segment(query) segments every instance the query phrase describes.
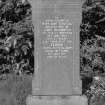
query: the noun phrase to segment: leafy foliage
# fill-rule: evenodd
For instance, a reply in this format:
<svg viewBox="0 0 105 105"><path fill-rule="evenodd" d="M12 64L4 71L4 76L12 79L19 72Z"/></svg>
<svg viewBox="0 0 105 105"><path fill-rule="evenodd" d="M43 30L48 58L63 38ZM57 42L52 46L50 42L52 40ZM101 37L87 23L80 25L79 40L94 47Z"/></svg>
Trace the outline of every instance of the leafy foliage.
<svg viewBox="0 0 105 105"><path fill-rule="evenodd" d="M105 73L105 45L104 47L105 43L105 39L96 38L91 40L87 40L82 44L81 51L81 72L84 71L82 72L87 72L87 73L86 76L91 76L98 75L102 73ZM87 75L88 74L89 72L89 75Z"/></svg>
<svg viewBox="0 0 105 105"><path fill-rule="evenodd" d="M92 82L90 87L88 91L86 93L88 97L89 101L89 105L104 105L105 103L105 75L100 75L102 76L97 76L93 78L93 82Z"/></svg>
<svg viewBox="0 0 105 105"><path fill-rule="evenodd" d="M80 47L80 65L81 75L83 82L83 94L87 95L89 101L89 105L104 105L105 103L105 1L103 0L86 0L86 1L83 5L82 22L81 26L80 39L81 40Z"/></svg>
<svg viewBox="0 0 105 105"><path fill-rule="evenodd" d="M83 10L82 15L83 15L82 17L81 32L81 43L88 39L91 39L96 37L96 35L102 36L105 37L105 23L104 25L105 21L105 1L101 0L86 0L86 1L83 6Z"/></svg>
<svg viewBox="0 0 105 105"><path fill-rule="evenodd" d="M34 64L34 57L33 53L34 49L34 37L32 21L31 16L32 18L31 10L31 6L26 0L23 4L21 0L2 0L0 6L0 72L1 74L7 72L11 72L22 73L20 72L27 73L33 73L34 69L33 70Z"/></svg>

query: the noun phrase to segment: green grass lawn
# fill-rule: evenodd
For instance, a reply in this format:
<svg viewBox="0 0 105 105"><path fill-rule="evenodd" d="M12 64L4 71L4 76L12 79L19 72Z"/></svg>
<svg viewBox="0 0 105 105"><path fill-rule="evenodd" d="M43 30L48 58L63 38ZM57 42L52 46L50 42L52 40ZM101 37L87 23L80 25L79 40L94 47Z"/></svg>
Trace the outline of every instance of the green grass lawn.
<svg viewBox="0 0 105 105"><path fill-rule="evenodd" d="M30 93L31 95L32 85L32 76L26 75L18 76L13 74L9 74L2 80L0 80L0 105L26 105L26 98Z"/></svg>

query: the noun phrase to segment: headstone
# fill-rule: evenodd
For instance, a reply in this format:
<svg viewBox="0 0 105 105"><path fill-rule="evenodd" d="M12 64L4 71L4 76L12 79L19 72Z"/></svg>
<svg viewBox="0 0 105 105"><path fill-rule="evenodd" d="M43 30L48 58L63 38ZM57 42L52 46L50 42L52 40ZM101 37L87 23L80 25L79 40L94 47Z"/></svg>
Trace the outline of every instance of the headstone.
<svg viewBox="0 0 105 105"><path fill-rule="evenodd" d="M82 83L80 77L80 54L79 56L80 48L80 24L82 20L82 6L81 0L33 0L32 5L32 12L35 35L35 71L32 82L32 95L34 95L26 100L28 100L27 105L42 105L42 103L46 105L61 105L61 103L65 103L66 102L71 104L69 105L79 105L77 104L85 105L86 101L86 99L83 103L84 98L78 97L80 95L82 95ZM57 96L73 96L78 94L75 98L71 97L67 98L67 100L63 100L56 97ZM52 101L49 97L52 97L50 96L54 96Z"/></svg>
<svg viewBox="0 0 105 105"><path fill-rule="evenodd" d="M79 34L80 30L79 29L81 21L81 12L81 4L80 0L35 0L33 3L33 22L35 30L35 76L32 83L33 89L32 93L36 95L66 95L81 94L81 87L80 73L79 61L80 63L79 54L79 45L80 41L79 38Z"/></svg>

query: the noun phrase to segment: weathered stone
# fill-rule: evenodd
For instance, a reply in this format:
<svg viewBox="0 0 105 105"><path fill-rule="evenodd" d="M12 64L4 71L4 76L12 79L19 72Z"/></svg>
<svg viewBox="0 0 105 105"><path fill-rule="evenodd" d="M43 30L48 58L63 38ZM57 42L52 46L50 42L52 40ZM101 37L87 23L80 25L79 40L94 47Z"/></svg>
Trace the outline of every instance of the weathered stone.
<svg viewBox="0 0 105 105"><path fill-rule="evenodd" d="M88 104L87 99L85 96L32 96L34 97L30 96L27 98L27 105L88 105L87 102Z"/></svg>
<svg viewBox="0 0 105 105"><path fill-rule="evenodd" d="M32 6L33 22L34 27L35 31L35 74L32 81L32 96L27 97L27 105L87 105L87 99L85 96L81 96L82 94L82 84L80 78L80 54L79 56L80 48L79 50L80 46L79 47L80 42L79 37L80 39L80 24L82 20L82 11L81 0L33 0Z"/></svg>
<svg viewBox="0 0 105 105"><path fill-rule="evenodd" d="M81 94L82 90L81 91L82 86L80 78L80 73L79 61L80 63L79 54L79 34L80 30L79 29L82 18L81 10L81 4L80 0L76 1L72 0L36 0L32 2L33 10L33 22L35 30L35 75L33 78L32 84L33 88L32 89L32 93L35 95L66 95Z"/></svg>

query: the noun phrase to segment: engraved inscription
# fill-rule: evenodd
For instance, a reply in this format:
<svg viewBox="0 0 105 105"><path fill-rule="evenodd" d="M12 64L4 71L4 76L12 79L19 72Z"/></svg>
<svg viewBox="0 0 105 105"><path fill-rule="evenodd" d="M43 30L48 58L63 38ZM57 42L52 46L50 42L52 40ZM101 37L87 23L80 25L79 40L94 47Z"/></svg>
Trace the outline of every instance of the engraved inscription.
<svg viewBox="0 0 105 105"><path fill-rule="evenodd" d="M57 17L49 18L47 19L42 22L42 35L44 35L44 37L42 41L42 43L45 55L48 57L46 58L66 58L68 53L70 53L71 48L72 50L73 42L72 44L73 40L72 29L72 25L69 19L64 18L59 16L55 16Z"/></svg>

